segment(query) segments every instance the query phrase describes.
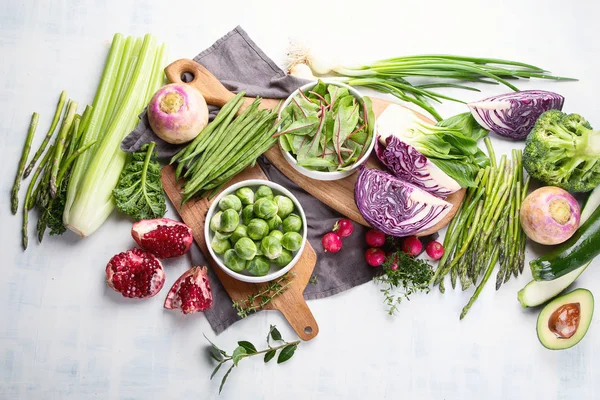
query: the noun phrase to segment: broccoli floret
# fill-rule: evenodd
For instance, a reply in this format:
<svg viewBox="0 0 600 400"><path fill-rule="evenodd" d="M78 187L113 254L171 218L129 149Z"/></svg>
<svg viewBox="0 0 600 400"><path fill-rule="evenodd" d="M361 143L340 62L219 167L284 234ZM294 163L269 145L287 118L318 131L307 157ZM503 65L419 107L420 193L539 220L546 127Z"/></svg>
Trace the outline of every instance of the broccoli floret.
<svg viewBox="0 0 600 400"><path fill-rule="evenodd" d="M577 114L566 114L557 110L550 110L541 115L526 140L526 145L523 155L523 164L530 176L541 181L546 184L560 187L570 192L588 192L600 184L600 131L594 131L588 122L581 116Z"/></svg>

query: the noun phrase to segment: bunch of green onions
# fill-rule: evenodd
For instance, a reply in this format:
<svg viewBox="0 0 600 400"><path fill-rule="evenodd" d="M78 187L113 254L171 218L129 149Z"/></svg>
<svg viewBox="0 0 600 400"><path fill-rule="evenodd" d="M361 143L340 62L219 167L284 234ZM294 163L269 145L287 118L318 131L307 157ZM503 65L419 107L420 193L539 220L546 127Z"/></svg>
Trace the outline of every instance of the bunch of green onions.
<svg viewBox="0 0 600 400"><path fill-rule="evenodd" d="M576 79L550 75L549 71L536 66L516 61L491 58L468 57L436 54L399 57L380 60L368 65L353 67L340 66L336 63L315 57L306 47L293 44L288 53L288 69L291 75L314 80L316 75L337 74L340 80L352 86L363 86L393 95L403 101L412 103L426 111L439 121L443 119L429 102L431 101L439 103L444 100L466 103L462 100L444 95L431 89L444 88L455 88L476 91L480 91L477 88L459 83L466 82L493 84L502 84L515 91L520 90L508 80L536 78L563 81L571 81ZM413 84L406 80L415 77L425 78L428 82L424 84Z"/></svg>
<svg viewBox="0 0 600 400"><path fill-rule="evenodd" d="M468 304L463 309L460 318L465 316L490 277L498 261L501 265L496 278L496 289L509 280L512 275L516 276L524 270L525 235L520 225L520 210L529 185L529 176L524 180L522 161L522 151L513 150L510 162L504 154L497 163L490 140L485 138L490 158L491 166L481 169L476 179L477 185L468 189L466 196L458 212L448 227L444 242L445 252L432 279L433 285L439 285L440 292L444 292L444 277L450 273L452 288L459 281L464 291L472 285L478 285Z"/></svg>

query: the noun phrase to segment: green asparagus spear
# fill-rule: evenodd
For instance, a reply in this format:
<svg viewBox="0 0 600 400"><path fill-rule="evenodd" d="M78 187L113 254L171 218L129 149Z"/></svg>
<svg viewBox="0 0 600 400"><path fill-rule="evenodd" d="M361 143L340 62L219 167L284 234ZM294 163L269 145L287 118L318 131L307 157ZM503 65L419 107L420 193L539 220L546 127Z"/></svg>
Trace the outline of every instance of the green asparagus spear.
<svg viewBox="0 0 600 400"><path fill-rule="evenodd" d="M67 91L62 91L60 96L54 116L52 122L48 131L42 143L39 148L36 152L33 158L27 167L24 173L23 177L27 178L35 166L38 160L44 152L57 126L61 116L67 96Z"/></svg>
<svg viewBox="0 0 600 400"><path fill-rule="evenodd" d="M11 194L11 210L12 214L16 214L18 207L18 194L22 177L27 159L31 148L31 144L37 127L39 116L36 112L34 112L31 121L25 142L22 154L19 162L18 169L12 189Z"/></svg>
<svg viewBox="0 0 600 400"><path fill-rule="evenodd" d="M78 107L78 103L70 99L67 108L67 112L63 119L59 134L56 140L55 152L52 164L50 179L50 194L53 199L56 195L57 191L57 183L56 181L64 151L65 141L68 134L71 128L72 123Z"/></svg>

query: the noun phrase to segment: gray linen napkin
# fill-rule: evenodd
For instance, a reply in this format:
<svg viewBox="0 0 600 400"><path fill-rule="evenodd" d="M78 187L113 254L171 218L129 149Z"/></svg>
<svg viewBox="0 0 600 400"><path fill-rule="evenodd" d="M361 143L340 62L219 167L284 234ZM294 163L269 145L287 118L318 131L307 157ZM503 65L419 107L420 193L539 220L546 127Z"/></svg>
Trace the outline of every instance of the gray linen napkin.
<svg viewBox="0 0 600 400"><path fill-rule="evenodd" d="M343 240L342 250L334 254L324 252L321 243L322 236L333 228L334 223L343 216L310 195L289 179L273 166L264 157L259 162L269 179L286 187L298 198L306 213L308 228L308 239L317 254L317 263L313 274L313 283L309 283L304 292L304 297L309 300L322 298L336 294L371 280L377 269L368 266L364 260L364 254L367 249L364 239L367 228L355 223L353 235ZM259 96L265 98L285 98L305 81L287 75L269 58L259 49L242 28L238 26L210 47L194 58L221 80L228 89L235 92L243 90L250 96ZM205 314L214 331L218 334L239 319L228 295L212 270L209 274L213 290L214 307ZM156 140L159 154L164 157L172 155L179 148L161 141L151 130L143 113L138 127L122 142L122 149L129 152L138 150L142 144ZM199 251L194 251L192 257L195 265L206 265L206 261Z"/></svg>

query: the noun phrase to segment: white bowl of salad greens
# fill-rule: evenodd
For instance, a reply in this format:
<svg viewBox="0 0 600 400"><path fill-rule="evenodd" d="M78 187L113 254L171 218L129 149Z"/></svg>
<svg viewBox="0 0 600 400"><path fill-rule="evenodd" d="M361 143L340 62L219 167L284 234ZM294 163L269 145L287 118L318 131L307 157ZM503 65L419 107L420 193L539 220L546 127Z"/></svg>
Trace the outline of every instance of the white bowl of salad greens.
<svg viewBox="0 0 600 400"><path fill-rule="evenodd" d="M279 138L279 146L287 162L300 173L313 179L326 181L342 179L354 173L368 158L375 144L375 118L369 97L362 97L357 90L345 84L330 80L320 80L304 85L292 93L283 104L279 116L283 122L277 134Z"/></svg>
<svg viewBox="0 0 600 400"><path fill-rule="evenodd" d="M292 193L282 186L267 180L246 180L235 184L222 191L214 200L207 213L204 230L205 238L210 254L222 270L232 277L241 281L252 283L266 282L279 278L289 271L300 258L307 239L307 231L305 214L298 200Z"/></svg>

